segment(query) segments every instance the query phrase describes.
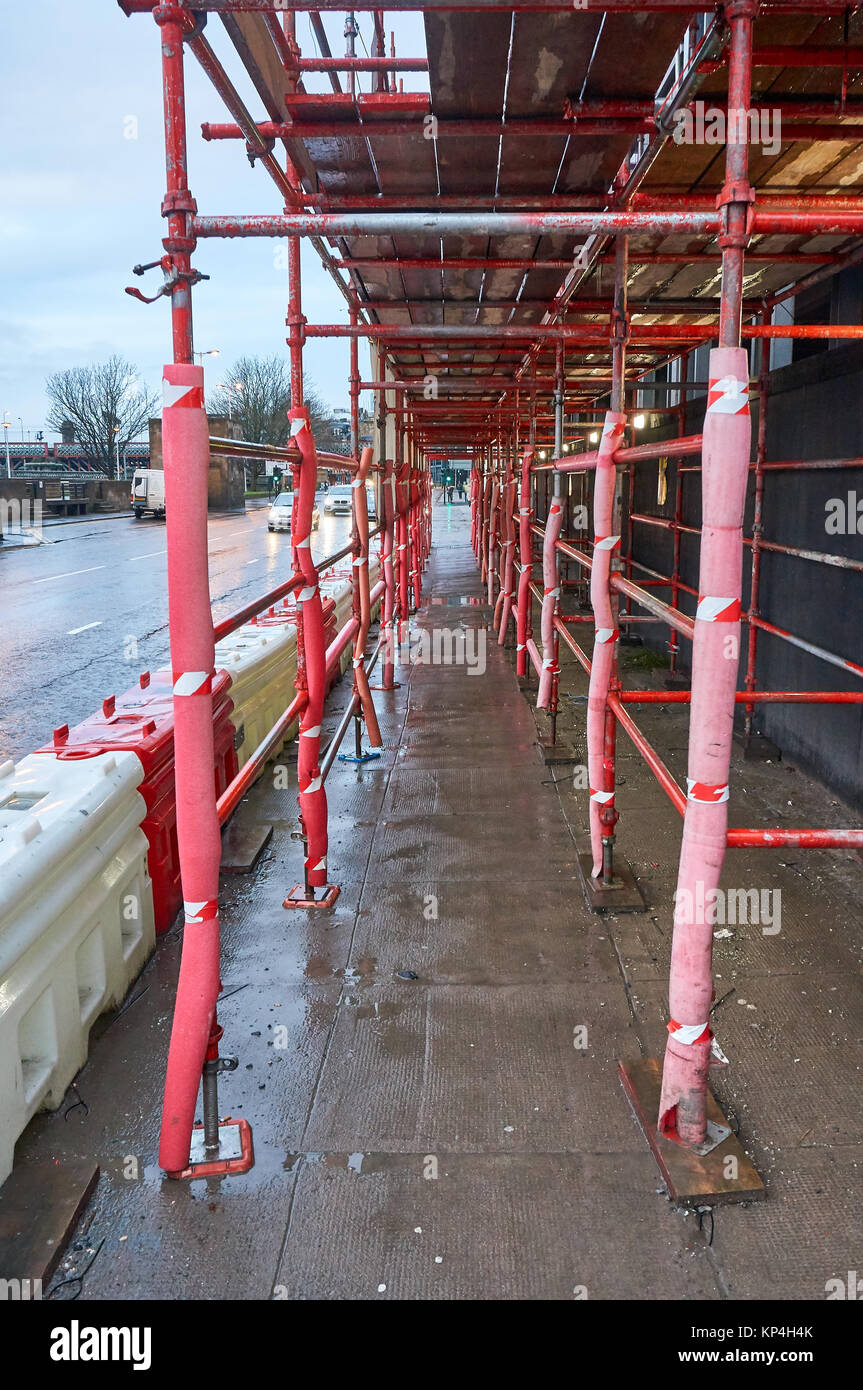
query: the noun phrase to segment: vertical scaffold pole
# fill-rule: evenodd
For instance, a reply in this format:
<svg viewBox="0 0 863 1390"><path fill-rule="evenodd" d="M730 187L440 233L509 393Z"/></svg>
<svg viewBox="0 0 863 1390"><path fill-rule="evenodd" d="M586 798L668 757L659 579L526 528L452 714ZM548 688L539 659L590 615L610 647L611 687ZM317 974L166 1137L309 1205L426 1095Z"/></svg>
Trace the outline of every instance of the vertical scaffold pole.
<svg viewBox="0 0 863 1390"><path fill-rule="evenodd" d="M382 630L384 641L383 670L383 688L387 690L395 689L394 671L395 663L396 580L394 566L396 514L396 494L393 459L387 456L389 436L387 417L386 393L382 392L380 398L380 410L379 419L381 459L383 469L380 492L381 498L383 530L382 539L382 566L384 585Z"/></svg>
<svg viewBox="0 0 863 1390"><path fill-rule="evenodd" d="M554 622L560 611L560 565L556 547L563 525L563 488L562 475L555 469L553 473L553 491L546 521L543 549L543 601L541 613L541 630L543 653L536 708L550 710L553 743L556 736L556 719L559 681L558 640ZM556 347L554 399L554 458L559 459L562 453L564 397L564 364L563 347L561 343Z"/></svg>
<svg viewBox="0 0 863 1390"><path fill-rule="evenodd" d="M304 404L303 367L304 324L301 291L301 254L299 237L288 238L288 312L287 316L291 390L290 426L292 439L299 449L300 462L293 466L294 501L291 522L292 558L293 572L304 580L298 592L297 653L297 688L307 690L308 700L301 719L297 759L298 799L304 839L304 895L298 898L293 888L284 901L285 908L329 906L338 895L338 887L327 883L328 821L327 799L319 762L321 727L326 689L326 644L318 573L311 555L312 522L317 474L317 459L308 410ZM317 888L326 889L320 899L316 894Z"/></svg>
<svg viewBox="0 0 863 1390"><path fill-rule="evenodd" d="M218 1057L219 1028L216 1005L221 986L218 891L221 845L215 793L212 691L215 657L208 574L207 519L209 444L202 368L194 366L191 286L196 277L190 265L195 243L189 224L196 207L188 187L187 168L183 38L186 16L177 6L165 5L153 12L161 35L166 161L166 194L162 209L168 228L163 243L169 264L174 361L164 368L162 430L166 499L166 527L170 642L173 688L177 832L185 917L185 930L166 1075L159 1155L160 1166L172 1177L188 1172L197 1095L203 1078L205 1127L199 1161L212 1164L211 1172L230 1170L221 1159L217 1093L218 1071L231 1063ZM244 1121L234 1168L241 1172L252 1165L251 1131Z"/></svg>
<svg viewBox="0 0 863 1390"><path fill-rule="evenodd" d="M760 585L764 500L764 467L767 449L768 380L770 361L770 340L766 338L759 343L759 369L758 388L759 398L752 538L752 547L747 654L745 688L749 692L756 688L756 670L758 639L758 626L753 620L760 616ZM751 740L754 704L747 704L745 708L744 741L747 749ZM769 325L771 318L771 309L764 309L762 321Z"/></svg>
<svg viewBox="0 0 863 1390"><path fill-rule="evenodd" d="M658 1122L660 1132L703 1153L711 1147L707 1127L707 1079L712 1040L709 1018L713 992L712 965L713 925L710 912L698 912L695 904L713 901L722 869L726 844L730 759L739 657L743 517L751 438L748 396L749 366L746 352L740 347L744 256L753 196L748 179L748 120L751 86L753 20L757 7L755 0L730 0L725 11L731 27L725 186L720 196L722 268L719 346L710 353L708 397L703 430L702 485L702 530L698 600L694 633L686 808L676 894L669 994L670 1014Z"/></svg>
<svg viewBox="0 0 863 1390"><path fill-rule="evenodd" d="M615 291L611 325L612 375L610 402L598 449L594 486L594 548L590 584L591 603L594 611L595 631L587 710L587 735L592 875L605 889L614 886L613 858L614 830L618 817L614 802L615 788L616 720L608 704L608 694L620 686L617 676L617 600L610 588L615 553L620 547L620 494L613 457L625 428L624 397L625 364L628 329L627 298L628 246L625 234L616 238L615 261Z"/></svg>

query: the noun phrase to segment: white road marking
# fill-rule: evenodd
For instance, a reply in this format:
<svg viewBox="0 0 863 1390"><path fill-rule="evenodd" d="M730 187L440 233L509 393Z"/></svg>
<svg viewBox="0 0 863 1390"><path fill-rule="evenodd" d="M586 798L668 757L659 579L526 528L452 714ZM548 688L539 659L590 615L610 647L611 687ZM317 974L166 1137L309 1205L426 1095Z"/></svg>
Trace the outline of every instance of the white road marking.
<svg viewBox="0 0 863 1390"><path fill-rule="evenodd" d="M102 625L102 619L68 631L66 635L76 635L96 627Z"/></svg>
<svg viewBox="0 0 863 1390"><path fill-rule="evenodd" d="M98 566L83 569L53 576L48 576L42 579L33 581L34 584L39 584L65 578L71 577L85 573L92 572L105 568L104 564Z"/></svg>
<svg viewBox="0 0 863 1390"><path fill-rule="evenodd" d="M262 562L265 557L259 557L259 558L251 560L245 563L247 566Z"/></svg>
<svg viewBox="0 0 863 1390"><path fill-rule="evenodd" d="M131 557L127 557L131 560L137 560L145 558L150 558L167 554L167 550L161 550L157 552L151 552L137 556Z"/></svg>

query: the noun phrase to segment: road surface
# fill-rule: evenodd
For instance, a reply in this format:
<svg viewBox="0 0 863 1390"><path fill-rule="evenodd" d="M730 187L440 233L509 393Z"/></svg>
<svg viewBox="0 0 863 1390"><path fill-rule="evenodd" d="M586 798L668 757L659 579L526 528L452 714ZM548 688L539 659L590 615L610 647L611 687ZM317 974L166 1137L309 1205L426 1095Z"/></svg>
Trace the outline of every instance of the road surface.
<svg viewBox="0 0 863 1390"><path fill-rule="evenodd" d="M165 521L96 517L45 527L46 545L0 553L0 584L3 593L2 658L0 665L0 760L20 758L50 739L55 726L77 723L98 708L105 697L131 687L141 671L169 665ZM245 514L213 515L209 522L210 585L216 621L290 577L290 533L268 533L266 506L250 507ZM350 518L322 516L319 530L313 536L313 556L318 561L342 547L350 539Z"/></svg>

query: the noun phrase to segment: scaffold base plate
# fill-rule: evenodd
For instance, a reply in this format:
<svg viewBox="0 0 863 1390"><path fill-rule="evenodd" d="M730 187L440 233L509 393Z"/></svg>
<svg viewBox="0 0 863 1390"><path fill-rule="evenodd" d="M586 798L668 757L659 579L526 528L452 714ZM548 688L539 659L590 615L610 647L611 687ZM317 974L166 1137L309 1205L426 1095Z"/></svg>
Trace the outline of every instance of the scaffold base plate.
<svg viewBox="0 0 863 1390"><path fill-rule="evenodd" d="M614 858L614 884L609 887L603 887L600 880L593 878L592 873L593 860L590 852L579 853L577 861L588 906L591 911L615 913L628 912L642 912L646 910L644 899L628 863L616 852Z"/></svg>
<svg viewBox="0 0 863 1390"><path fill-rule="evenodd" d="M563 765L581 765L584 761L584 756L579 754L564 742L551 743L549 740L541 739L539 745L545 764Z"/></svg>
<svg viewBox="0 0 863 1390"><path fill-rule="evenodd" d="M682 1205L714 1204L763 1199L766 1195L764 1185L737 1137L729 1130L725 1138L707 1154L701 1154L658 1133L656 1123L659 1110L663 1063L657 1058L644 1058L633 1062L618 1062L618 1070L622 1084L653 1152L671 1199ZM707 1091L708 1121L719 1129L728 1129L724 1115L711 1091Z"/></svg>
<svg viewBox="0 0 863 1390"><path fill-rule="evenodd" d="M780 748L774 743L761 734L752 734L747 744L744 734L735 734L735 740L743 747L744 759L751 761L768 761L777 763L782 760L782 753Z"/></svg>
<svg viewBox="0 0 863 1390"><path fill-rule="evenodd" d="M298 883L293 886L283 902L283 908L299 908L322 909L329 908L333 906L340 893L340 886L332 884L324 887L322 896L311 899L295 895L302 894L306 891L303 884Z"/></svg>
<svg viewBox="0 0 863 1390"><path fill-rule="evenodd" d="M2 1201L0 1205L0 1267L3 1277L9 1276L24 1281L41 1280L45 1292L95 1188L100 1174L99 1166L92 1160L71 1160L65 1158L49 1162L20 1162L2 1185ZM30 1292L31 1299L41 1297L38 1293ZM27 1297L22 1288L21 1298Z"/></svg>
<svg viewBox="0 0 863 1390"><path fill-rule="evenodd" d="M273 833L273 825L258 825L240 826L229 823L222 835L222 851L220 870L229 873L250 873L271 838Z"/></svg>
<svg viewBox="0 0 863 1390"><path fill-rule="evenodd" d="M198 1125L193 1126L189 1163L186 1169L168 1175L181 1180L246 1173L254 1165L254 1156L251 1126L247 1120L229 1118L219 1123L219 1155L208 1154L204 1146L204 1126Z"/></svg>

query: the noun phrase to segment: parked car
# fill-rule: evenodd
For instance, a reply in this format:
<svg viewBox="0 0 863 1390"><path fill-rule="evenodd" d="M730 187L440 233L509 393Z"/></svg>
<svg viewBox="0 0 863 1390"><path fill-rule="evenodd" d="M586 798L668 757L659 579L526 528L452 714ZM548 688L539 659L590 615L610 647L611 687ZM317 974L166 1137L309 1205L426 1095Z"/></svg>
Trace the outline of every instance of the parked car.
<svg viewBox="0 0 863 1390"><path fill-rule="evenodd" d="M136 519L140 519L146 511L152 512L154 516L165 516L165 493L164 470L143 468L135 471L132 481L130 503Z"/></svg>
<svg viewBox="0 0 863 1390"><path fill-rule="evenodd" d="M291 527L291 518L294 496L293 492L283 491L277 495L270 509L268 519L268 528L269 532L280 531L289 531ZM318 508L315 503L312 513L312 530L318 530L320 516Z"/></svg>

